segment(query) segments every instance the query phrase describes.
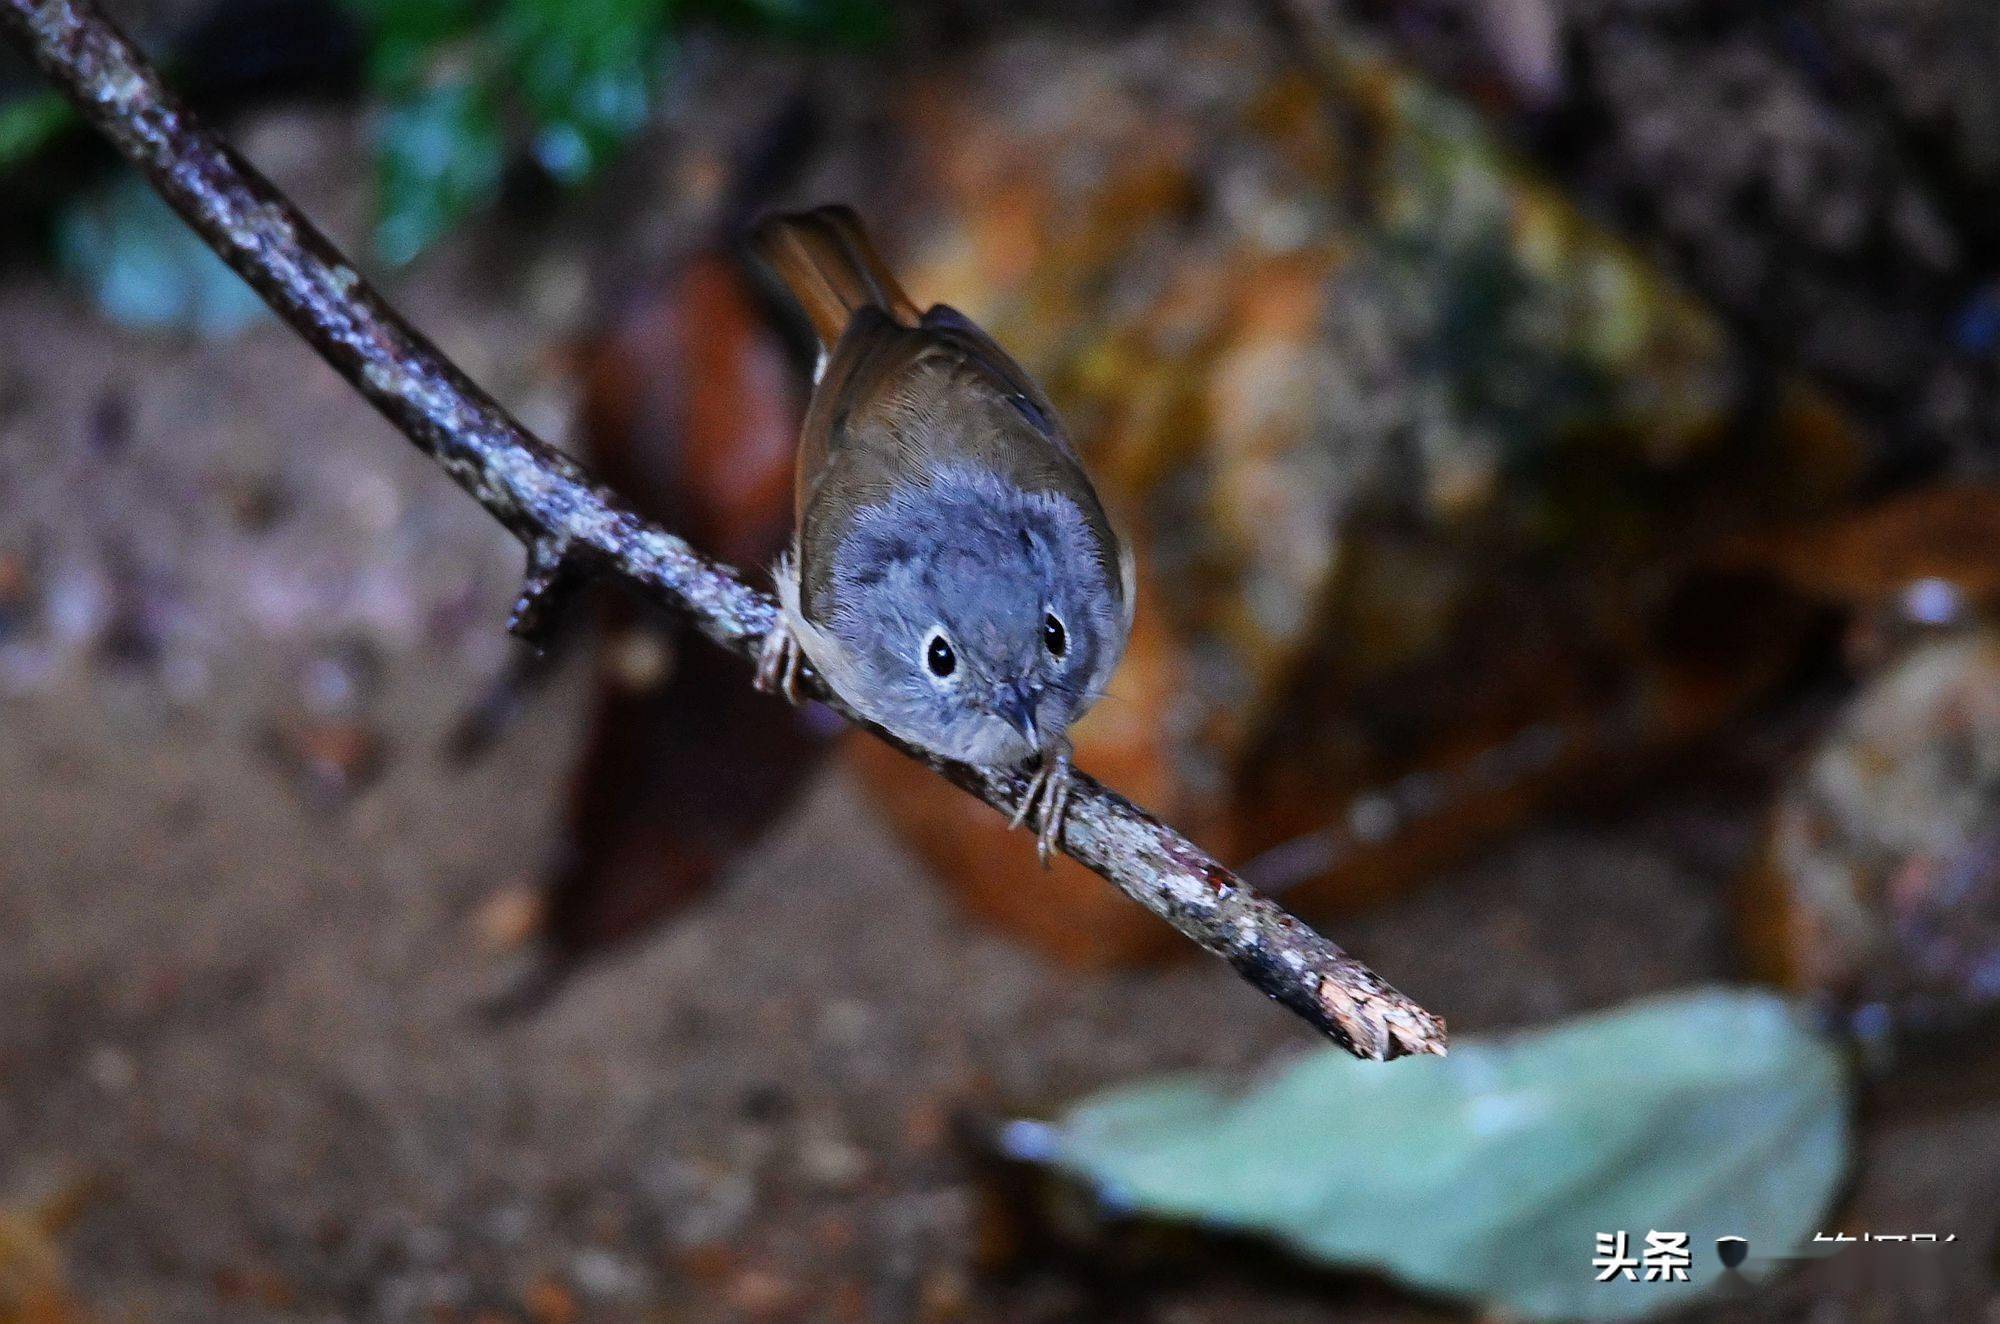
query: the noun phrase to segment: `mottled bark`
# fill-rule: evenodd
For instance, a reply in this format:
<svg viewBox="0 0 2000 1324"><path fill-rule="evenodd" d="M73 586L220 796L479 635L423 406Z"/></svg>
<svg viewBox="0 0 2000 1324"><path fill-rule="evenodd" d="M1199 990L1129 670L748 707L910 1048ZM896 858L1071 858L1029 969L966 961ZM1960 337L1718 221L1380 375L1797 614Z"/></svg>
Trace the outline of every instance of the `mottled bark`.
<svg viewBox="0 0 2000 1324"><path fill-rule="evenodd" d="M280 193L188 114L150 66L93 6L73 0L0 0L0 25L182 216L321 356L528 547L528 571L512 628L533 638L563 595L584 573L620 575L649 599L680 613L715 643L750 659L777 614L774 600L673 535L639 518L567 458L533 436L391 309L333 246ZM1378 1059L1445 1050L1445 1026L1323 936L1266 900L1184 838L1088 776L1078 773L1063 849L1356 1055ZM1012 814L1027 789L1027 777L1011 770L974 768L923 754L870 727L881 737L1003 813ZM861 720L809 673L800 687L851 720Z"/></svg>

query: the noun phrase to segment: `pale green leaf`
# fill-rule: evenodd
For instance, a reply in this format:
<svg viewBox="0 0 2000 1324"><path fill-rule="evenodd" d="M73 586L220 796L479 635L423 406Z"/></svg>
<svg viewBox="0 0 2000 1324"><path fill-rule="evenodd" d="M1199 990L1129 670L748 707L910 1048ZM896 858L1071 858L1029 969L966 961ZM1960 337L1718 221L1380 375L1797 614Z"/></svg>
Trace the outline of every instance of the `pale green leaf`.
<svg viewBox="0 0 2000 1324"><path fill-rule="evenodd" d="M1849 1158L1849 1090L1844 1055L1795 1006L1768 992L1712 989L1660 998L1534 1032L1454 1043L1449 1057L1369 1064L1329 1048L1302 1058L1240 1094L1206 1078L1183 1076L1113 1090L1084 1101L1045 1136L1051 1157L1121 1207L1238 1232L1263 1233L1322 1263L1385 1271L1424 1289L1480 1301L1528 1318L1622 1319L1683 1306L1720 1275L1715 1238L1745 1236L1752 1257L1792 1253L1818 1231ZM1638 1256L1650 1231L1690 1233L1690 1282L1595 1282L1595 1235L1623 1231Z"/></svg>

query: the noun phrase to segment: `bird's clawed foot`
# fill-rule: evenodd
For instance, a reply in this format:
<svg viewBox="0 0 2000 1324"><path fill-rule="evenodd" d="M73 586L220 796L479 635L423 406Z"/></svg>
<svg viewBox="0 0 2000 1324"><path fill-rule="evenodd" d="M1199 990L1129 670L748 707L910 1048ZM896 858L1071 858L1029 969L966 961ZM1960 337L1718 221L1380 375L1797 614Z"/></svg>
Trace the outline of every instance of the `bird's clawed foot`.
<svg viewBox="0 0 2000 1324"><path fill-rule="evenodd" d="M1072 750L1066 739L1059 746L1041 752L1039 765L1029 783L1028 789L1009 826L1018 827L1030 822L1037 822L1037 851L1040 862L1045 869L1060 846L1072 787Z"/></svg>
<svg viewBox="0 0 2000 1324"><path fill-rule="evenodd" d="M760 691L767 693L781 693L789 702L798 703L798 675L801 663L801 649L787 619L781 614L762 640L759 650L755 684Z"/></svg>

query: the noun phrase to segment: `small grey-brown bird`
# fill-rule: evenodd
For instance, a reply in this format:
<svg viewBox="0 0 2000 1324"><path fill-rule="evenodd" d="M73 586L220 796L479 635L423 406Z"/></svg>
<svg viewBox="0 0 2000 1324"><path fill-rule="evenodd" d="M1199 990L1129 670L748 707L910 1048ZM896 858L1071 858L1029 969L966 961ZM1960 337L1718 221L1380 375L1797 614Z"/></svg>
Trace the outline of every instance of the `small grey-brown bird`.
<svg viewBox="0 0 2000 1324"><path fill-rule="evenodd" d="M1134 568L1052 406L1020 367L968 318L941 304L920 313L885 267L850 208L831 206L765 220L754 233L753 246L801 304L822 346L796 461L794 546L774 570L784 613L762 650L758 683L793 696L800 651L835 693L870 720L923 750L982 766L1037 765L1014 825L1039 817L1038 852L1045 865L1061 838L1070 789L1070 727L1101 694L1129 639L1134 601Z"/></svg>

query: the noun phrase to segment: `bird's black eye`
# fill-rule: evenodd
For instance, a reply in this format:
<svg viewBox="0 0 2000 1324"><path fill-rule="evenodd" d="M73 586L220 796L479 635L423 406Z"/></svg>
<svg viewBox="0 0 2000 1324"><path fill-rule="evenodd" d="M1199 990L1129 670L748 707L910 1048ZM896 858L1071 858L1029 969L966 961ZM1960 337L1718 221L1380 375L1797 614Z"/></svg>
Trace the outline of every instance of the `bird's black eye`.
<svg viewBox="0 0 2000 1324"><path fill-rule="evenodd" d="M933 634L926 649L925 660L929 671L938 678L948 677L955 671L956 665L955 653L948 641L941 635Z"/></svg>
<svg viewBox="0 0 2000 1324"><path fill-rule="evenodd" d="M1067 645L1066 631L1062 623L1052 612L1045 615L1042 631L1042 636L1045 647L1052 656L1060 658L1064 655Z"/></svg>

